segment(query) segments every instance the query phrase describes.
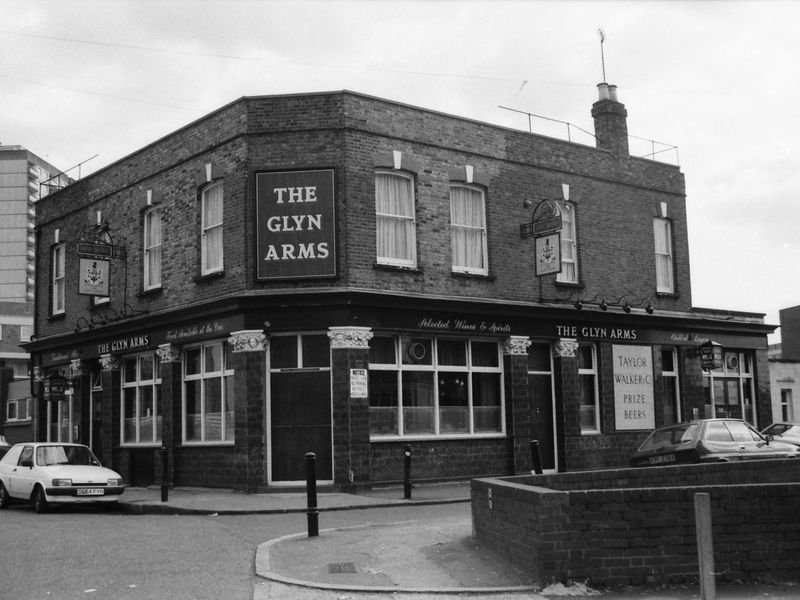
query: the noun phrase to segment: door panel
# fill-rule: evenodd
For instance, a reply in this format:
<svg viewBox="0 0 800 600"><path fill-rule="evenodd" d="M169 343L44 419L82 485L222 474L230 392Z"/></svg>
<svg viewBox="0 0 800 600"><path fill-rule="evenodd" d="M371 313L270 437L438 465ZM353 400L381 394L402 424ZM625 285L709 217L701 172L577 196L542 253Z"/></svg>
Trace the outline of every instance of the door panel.
<svg viewBox="0 0 800 600"><path fill-rule="evenodd" d="M306 480L305 454L313 451L316 455L316 475L318 480L332 481L332 446L330 376L330 371L299 371L295 372L275 372L271 374L270 390L271 476L272 481L302 481Z"/></svg>
<svg viewBox="0 0 800 600"><path fill-rule="evenodd" d="M541 462L543 470L556 470L556 462L551 374L529 374L530 429L531 440L537 440Z"/></svg>

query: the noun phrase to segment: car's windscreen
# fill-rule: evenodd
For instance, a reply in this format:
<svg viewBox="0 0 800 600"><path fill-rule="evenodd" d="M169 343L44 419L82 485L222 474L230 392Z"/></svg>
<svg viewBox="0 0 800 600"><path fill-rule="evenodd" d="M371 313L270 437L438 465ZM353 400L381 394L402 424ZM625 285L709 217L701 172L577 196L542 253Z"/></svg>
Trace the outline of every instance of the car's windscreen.
<svg viewBox="0 0 800 600"><path fill-rule="evenodd" d="M640 450L653 450L669 446L673 446L692 441L699 425L695 424L684 424L659 430L654 431L648 439L641 445Z"/></svg>
<svg viewBox="0 0 800 600"><path fill-rule="evenodd" d="M61 465L99 465L98 461L87 447L81 446L76 446L65 445L61 446L44 446L37 448L36 455L36 462L38 466Z"/></svg>

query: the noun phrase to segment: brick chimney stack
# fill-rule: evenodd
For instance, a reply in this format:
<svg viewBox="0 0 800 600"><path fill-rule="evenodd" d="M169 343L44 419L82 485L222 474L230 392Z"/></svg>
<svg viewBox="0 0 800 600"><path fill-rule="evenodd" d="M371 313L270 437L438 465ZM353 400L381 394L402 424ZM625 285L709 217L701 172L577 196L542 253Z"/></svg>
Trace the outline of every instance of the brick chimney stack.
<svg viewBox="0 0 800 600"><path fill-rule="evenodd" d="M619 156L629 154L627 125L627 112L624 105L617 100L617 86L604 83L598 84L599 100L593 104L591 113L594 119L596 142L598 148L609 150Z"/></svg>

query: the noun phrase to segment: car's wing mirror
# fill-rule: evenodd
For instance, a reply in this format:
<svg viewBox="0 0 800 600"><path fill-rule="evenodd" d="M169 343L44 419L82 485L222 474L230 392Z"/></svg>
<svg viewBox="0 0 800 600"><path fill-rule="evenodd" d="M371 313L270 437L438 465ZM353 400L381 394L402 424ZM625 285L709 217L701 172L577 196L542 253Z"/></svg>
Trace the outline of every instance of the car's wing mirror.
<svg viewBox="0 0 800 600"><path fill-rule="evenodd" d="M774 435L772 434L766 434L765 438L768 445L770 443L774 440Z"/></svg>
<svg viewBox="0 0 800 600"><path fill-rule="evenodd" d="M33 467L33 463L32 459L25 459L20 462L20 466L25 467L31 468Z"/></svg>

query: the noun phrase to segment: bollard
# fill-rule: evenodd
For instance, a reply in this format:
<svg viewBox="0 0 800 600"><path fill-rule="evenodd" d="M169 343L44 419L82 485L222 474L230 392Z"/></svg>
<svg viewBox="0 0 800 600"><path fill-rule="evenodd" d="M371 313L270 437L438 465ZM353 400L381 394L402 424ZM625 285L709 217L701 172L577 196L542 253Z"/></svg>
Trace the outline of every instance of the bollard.
<svg viewBox="0 0 800 600"><path fill-rule="evenodd" d="M319 511L317 507L317 501L316 478L315 467L316 455L312 452L305 453L307 481L307 511L308 537L315 537L319 535Z"/></svg>
<svg viewBox="0 0 800 600"><path fill-rule="evenodd" d="M404 499L411 499L411 448L410 444L406 444L404 448Z"/></svg>
<svg viewBox="0 0 800 600"><path fill-rule="evenodd" d="M166 447L160 447L161 471L161 502L168 502L169 473L168 452Z"/></svg>
<svg viewBox="0 0 800 600"><path fill-rule="evenodd" d="M539 444L538 440L532 440L530 443L531 456L531 460L533 467L533 471L537 474L543 474L539 450Z"/></svg>
<svg viewBox="0 0 800 600"><path fill-rule="evenodd" d="M701 593L701 600L716 600L716 588L711 514L710 493L694 493L696 535Z"/></svg>

